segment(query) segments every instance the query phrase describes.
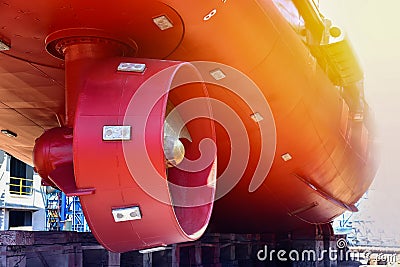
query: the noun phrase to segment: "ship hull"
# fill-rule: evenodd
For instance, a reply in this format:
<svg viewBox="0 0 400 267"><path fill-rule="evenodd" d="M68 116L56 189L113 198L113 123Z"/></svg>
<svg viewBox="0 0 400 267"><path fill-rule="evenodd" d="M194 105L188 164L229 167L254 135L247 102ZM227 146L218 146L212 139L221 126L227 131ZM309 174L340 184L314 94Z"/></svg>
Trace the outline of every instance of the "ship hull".
<svg viewBox="0 0 400 267"><path fill-rule="evenodd" d="M362 120L354 120L349 113L350 109L341 92L328 77L301 38L287 22L272 1L197 1L189 5L184 1L119 1L111 7L103 2L70 0L60 4L52 1L26 2L5 1L0 20L2 41L11 43L11 49L0 54L0 98L1 104L0 127L18 133L18 138L11 140L6 136L0 136L0 148L31 165L34 140L46 130L65 124L65 78L64 61L49 54L45 49L46 37L60 30L79 27L99 29L132 39L136 45L134 58L149 58L193 63L205 79L209 97L228 107L240 123L243 132L237 133L231 130L232 117L222 109L214 108L213 115L219 122L215 124L217 163L216 199L211 220L211 229L216 231L242 233L287 232L314 224L326 224L347 210L356 211L355 204L369 187L376 171L373 129L367 116ZM163 31L157 28L151 19L165 13L174 27ZM222 71L225 77L219 81L207 76L214 70ZM190 93L185 92L185 98L190 99ZM101 17L109 17L106 24ZM89 196L82 196L83 203ZM135 18L130 14L140 14ZM147 19L146 23L137 25Z"/></svg>

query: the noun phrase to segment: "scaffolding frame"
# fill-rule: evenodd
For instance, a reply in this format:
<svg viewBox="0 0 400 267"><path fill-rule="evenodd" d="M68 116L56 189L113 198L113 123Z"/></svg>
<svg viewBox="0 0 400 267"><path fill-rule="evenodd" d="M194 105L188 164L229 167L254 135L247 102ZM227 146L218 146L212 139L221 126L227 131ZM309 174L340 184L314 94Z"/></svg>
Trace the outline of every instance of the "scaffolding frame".
<svg viewBox="0 0 400 267"><path fill-rule="evenodd" d="M46 230L51 231L63 231L86 232L91 232L83 213L81 205L79 199L79 197L75 196L68 197L62 192L58 190L51 190L53 191L46 194Z"/></svg>

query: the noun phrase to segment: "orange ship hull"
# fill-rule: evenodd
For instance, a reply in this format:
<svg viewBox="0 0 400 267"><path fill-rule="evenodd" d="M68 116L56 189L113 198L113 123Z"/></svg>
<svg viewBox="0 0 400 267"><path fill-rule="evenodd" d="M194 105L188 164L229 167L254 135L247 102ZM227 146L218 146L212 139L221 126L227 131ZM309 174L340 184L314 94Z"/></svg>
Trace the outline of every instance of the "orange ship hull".
<svg viewBox="0 0 400 267"><path fill-rule="evenodd" d="M0 148L31 165L35 140L46 130L62 126L73 129L73 140L61 139L63 153L44 156L55 144L46 142L43 149L35 147L35 166L46 182L71 194L80 195L86 217L96 237L109 249L120 252L197 239L206 228L212 208L211 224L213 230L245 233L256 232L285 232L304 227L308 224L326 224L346 210L356 211L355 204L369 187L375 175L373 133L366 106L360 118L346 97L346 88L352 88L362 80L351 81L340 87L321 66L320 62L272 1L199 1L189 4L185 1L121 1L111 4L99 1L59 1L5 1L1 7L0 40L11 49L0 52L0 127L17 134L16 139L0 135ZM137 113L129 113L131 103L151 74L170 68L176 68L165 80L170 88L186 65L178 62L192 62L194 76L203 78L176 87L175 93L159 92L163 100L153 101L152 118L162 118L159 125L143 126L145 146L151 150L149 158L161 176L182 186L194 187L206 184L210 189L201 193L203 202L171 209L163 206L174 206L180 197L197 197L179 191L165 203L159 204L138 189L141 185L129 169L129 162L120 170L112 155L121 155L117 162L126 160L123 145L112 147L92 137L106 125L141 125ZM173 101L175 106L199 97L207 98L203 116L207 113L209 118L187 125L194 143L198 146L204 137L215 141L216 149L203 170L180 173L175 167L169 168L165 177L162 137L167 101ZM139 221L121 222L114 221L111 212L134 204L140 206L142 221L152 212L151 219L140 226ZM122 76L114 70L120 62L144 64L148 68L143 76ZM187 157L194 161L200 154L183 139ZM141 168L143 155L131 155L137 163L134 168ZM167 186L165 194L174 195L172 187ZM215 168L217 182L210 180ZM193 87L204 83L206 90ZM191 175L196 175L192 182L185 180ZM107 92L108 88L121 88L113 90L114 94ZM46 165L49 160L61 163ZM112 156L100 158L102 153ZM135 143L135 132L130 140Z"/></svg>

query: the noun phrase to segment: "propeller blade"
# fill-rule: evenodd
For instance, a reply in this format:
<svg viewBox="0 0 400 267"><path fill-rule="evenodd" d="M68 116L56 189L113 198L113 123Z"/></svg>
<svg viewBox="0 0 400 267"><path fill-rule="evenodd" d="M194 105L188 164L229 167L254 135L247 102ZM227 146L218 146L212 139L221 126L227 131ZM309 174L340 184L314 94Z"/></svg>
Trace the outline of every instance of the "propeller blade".
<svg viewBox="0 0 400 267"><path fill-rule="evenodd" d="M174 107L174 106L169 100L167 104L165 123L164 126L164 152L166 159L166 163L167 167L172 167L176 166L183 161L185 154L185 149L182 142L179 140L182 138L192 141L190 134L181 117Z"/></svg>

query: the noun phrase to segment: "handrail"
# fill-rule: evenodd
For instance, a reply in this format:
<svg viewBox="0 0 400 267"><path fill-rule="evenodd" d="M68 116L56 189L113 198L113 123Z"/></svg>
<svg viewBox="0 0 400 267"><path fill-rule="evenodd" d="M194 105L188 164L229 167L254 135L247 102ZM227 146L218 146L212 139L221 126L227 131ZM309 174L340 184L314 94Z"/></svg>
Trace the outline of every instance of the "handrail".
<svg viewBox="0 0 400 267"><path fill-rule="evenodd" d="M13 195L26 196L32 195L33 191L33 178L14 177L10 177L9 189L9 193Z"/></svg>

